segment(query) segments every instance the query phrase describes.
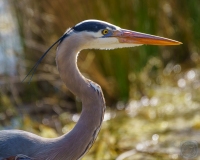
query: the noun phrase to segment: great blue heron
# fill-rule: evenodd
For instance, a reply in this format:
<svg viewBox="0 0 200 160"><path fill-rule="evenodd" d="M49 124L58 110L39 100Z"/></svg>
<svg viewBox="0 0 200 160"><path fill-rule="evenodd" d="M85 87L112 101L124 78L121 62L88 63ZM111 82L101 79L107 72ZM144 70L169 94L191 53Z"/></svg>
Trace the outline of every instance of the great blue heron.
<svg viewBox="0 0 200 160"><path fill-rule="evenodd" d="M56 61L59 73L61 78L66 85L68 89L81 99L82 103L82 112L78 122L70 132L59 137L50 139L48 138L43 138L29 132L18 130L4 130L0 131L0 160L4 159L9 160L15 159L22 160L75 160L80 159L92 146L99 132L103 120L105 108L106 108L102 91L99 85L84 77L79 71L77 67L77 56L82 49L110 49L139 46L143 44L158 45L177 45L181 44L180 42L165 38L151 35L128 30L122 29L119 27L103 21L95 20L86 20L67 30L62 37L57 40L43 55L33 68L33 72L47 53L55 44L59 43L56 54Z"/></svg>

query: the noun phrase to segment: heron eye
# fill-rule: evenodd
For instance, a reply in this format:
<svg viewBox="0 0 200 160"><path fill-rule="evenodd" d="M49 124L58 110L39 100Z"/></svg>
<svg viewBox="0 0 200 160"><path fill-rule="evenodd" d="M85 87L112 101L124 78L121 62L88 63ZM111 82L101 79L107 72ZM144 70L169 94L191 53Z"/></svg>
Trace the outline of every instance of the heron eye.
<svg viewBox="0 0 200 160"><path fill-rule="evenodd" d="M103 30L102 31L103 36L104 35L108 33L108 31L109 30L105 29Z"/></svg>

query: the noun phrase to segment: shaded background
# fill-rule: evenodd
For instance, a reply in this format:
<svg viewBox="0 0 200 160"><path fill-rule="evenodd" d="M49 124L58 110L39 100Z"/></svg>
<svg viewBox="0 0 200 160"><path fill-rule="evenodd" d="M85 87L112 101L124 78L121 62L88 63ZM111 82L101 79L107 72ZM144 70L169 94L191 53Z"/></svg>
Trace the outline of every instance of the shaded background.
<svg viewBox="0 0 200 160"><path fill-rule="evenodd" d="M21 81L35 63L51 44L57 40L68 28L86 19L97 19L107 21L123 28L170 38L183 42L181 46L149 46L112 50L85 50L81 52L78 61L79 70L87 77L100 84L103 90L107 104L107 111L105 115L103 126L96 143L84 159L110 160L122 157L127 157L123 159L167 159L182 159L185 155L181 146L185 142L191 141L199 144L200 134L200 83L199 79L200 75L199 64L200 58L199 54L200 36L200 1L174 0L131 0L127 1L115 0L103 1L75 0L71 1L57 0L42 1L38 0L0 0L0 60L1 64L0 75L0 128L5 129L17 128L29 131L45 137L53 137L58 136L71 130L75 124L81 111L81 103L79 99L69 92L60 79L55 63L55 48L47 55L37 69L30 84ZM190 156L198 157L192 152Z"/></svg>

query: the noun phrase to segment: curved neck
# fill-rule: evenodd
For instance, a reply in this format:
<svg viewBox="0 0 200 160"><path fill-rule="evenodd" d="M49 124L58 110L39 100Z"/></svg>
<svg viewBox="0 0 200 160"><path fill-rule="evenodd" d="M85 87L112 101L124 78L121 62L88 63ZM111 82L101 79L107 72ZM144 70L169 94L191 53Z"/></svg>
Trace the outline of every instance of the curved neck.
<svg viewBox="0 0 200 160"><path fill-rule="evenodd" d="M60 46L58 48L56 56L56 60L57 66L60 76L62 80L70 91L74 94L80 98L82 98L84 95L82 91L84 90L88 83L86 79L81 74L79 71L76 62L77 64L77 58L79 51L75 46L69 42L64 40ZM62 44L64 43L69 43L71 44Z"/></svg>
<svg viewBox="0 0 200 160"><path fill-rule="evenodd" d="M91 82L81 75L77 67L77 57L78 53L81 49L73 44L74 41L67 38L59 45L57 52L56 59L57 66L60 76L64 83L66 84L67 88L82 100L82 112L78 122L74 128L66 135L61 136L57 148L63 147L62 148L57 155L56 158L62 160L65 154L68 159L78 159L81 157L89 150L97 136L102 122L105 109L105 104L103 96L101 90L97 91L93 88L95 86L90 85ZM77 43L79 46L81 45Z"/></svg>

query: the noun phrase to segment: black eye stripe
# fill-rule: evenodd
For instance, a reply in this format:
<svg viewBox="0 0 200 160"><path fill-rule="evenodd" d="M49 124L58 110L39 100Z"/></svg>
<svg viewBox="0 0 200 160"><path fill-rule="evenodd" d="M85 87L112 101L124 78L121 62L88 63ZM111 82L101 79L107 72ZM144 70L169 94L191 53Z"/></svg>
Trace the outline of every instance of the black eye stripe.
<svg viewBox="0 0 200 160"><path fill-rule="evenodd" d="M101 23L103 22L100 22L96 21L98 22L92 21L90 22L84 22L73 27L74 30L79 32L84 31L98 32L99 30L103 30L107 28L107 27L114 30L117 28L115 27L107 24Z"/></svg>

